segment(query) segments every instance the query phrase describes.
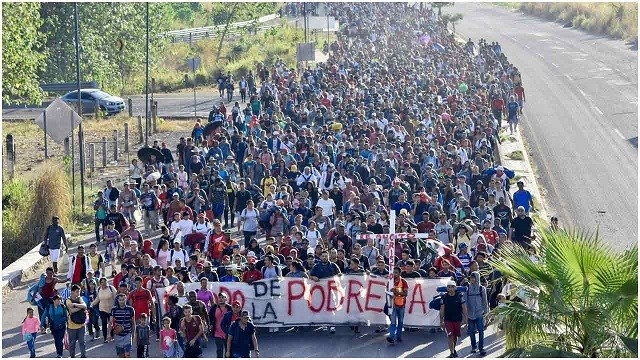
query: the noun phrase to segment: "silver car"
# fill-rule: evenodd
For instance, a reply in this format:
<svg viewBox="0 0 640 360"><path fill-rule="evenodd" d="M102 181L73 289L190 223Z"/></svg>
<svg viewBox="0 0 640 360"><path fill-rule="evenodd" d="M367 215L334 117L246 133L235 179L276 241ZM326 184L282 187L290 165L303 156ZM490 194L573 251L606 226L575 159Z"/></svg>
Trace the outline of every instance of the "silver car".
<svg viewBox="0 0 640 360"><path fill-rule="evenodd" d="M111 95L98 89L80 89L81 94L80 94L83 113L91 113L95 112L96 105L99 106L99 110L106 113L108 115L113 115L125 110L126 107L123 99L119 97ZM77 108L77 103L78 99L77 90L68 93L61 98L65 102L71 105L75 108Z"/></svg>

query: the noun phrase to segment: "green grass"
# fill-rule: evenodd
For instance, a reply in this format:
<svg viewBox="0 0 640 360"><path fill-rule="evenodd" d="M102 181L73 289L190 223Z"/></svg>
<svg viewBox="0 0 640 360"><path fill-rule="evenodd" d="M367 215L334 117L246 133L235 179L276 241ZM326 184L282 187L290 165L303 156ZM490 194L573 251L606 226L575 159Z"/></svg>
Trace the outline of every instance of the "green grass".
<svg viewBox="0 0 640 360"><path fill-rule="evenodd" d="M520 150L516 150L507 155L508 158L512 160L524 160L524 156L522 151Z"/></svg>
<svg viewBox="0 0 640 360"><path fill-rule="evenodd" d="M505 132L504 131L501 135L500 133L500 142L503 143L515 142L516 141L515 137L514 137L510 135Z"/></svg>
<svg viewBox="0 0 640 360"><path fill-rule="evenodd" d="M496 3L496 5L518 9L528 14L544 18L553 21L569 23L574 27L598 34L605 34L613 37L635 42L637 45L638 37L638 6L637 2L621 3L571 3L561 2L538 3Z"/></svg>

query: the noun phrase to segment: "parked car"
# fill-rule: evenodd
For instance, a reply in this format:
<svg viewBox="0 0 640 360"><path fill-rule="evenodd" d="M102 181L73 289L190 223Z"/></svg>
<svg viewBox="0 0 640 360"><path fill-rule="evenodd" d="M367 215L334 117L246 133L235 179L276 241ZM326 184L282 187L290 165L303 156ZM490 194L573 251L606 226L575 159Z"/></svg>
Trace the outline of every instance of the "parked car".
<svg viewBox="0 0 640 360"><path fill-rule="evenodd" d="M95 112L96 102L99 107L99 110L109 115L113 115L125 110L126 107L123 99L119 97L111 95L98 89L81 89L80 92L83 113L91 113ZM65 102L71 105L75 108L77 107L77 90L68 93L61 98Z"/></svg>

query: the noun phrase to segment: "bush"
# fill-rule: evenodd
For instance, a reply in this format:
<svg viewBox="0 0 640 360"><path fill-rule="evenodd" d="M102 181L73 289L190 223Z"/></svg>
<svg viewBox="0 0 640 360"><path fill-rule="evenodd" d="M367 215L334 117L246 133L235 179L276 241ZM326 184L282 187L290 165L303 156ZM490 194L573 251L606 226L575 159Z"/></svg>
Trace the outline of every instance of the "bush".
<svg viewBox="0 0 640 360"><path fill-rule="evenodd" d="M35 177L30 183L23 180L15 180L5 183L3 187L3 215L2 268L6 267L28 252L43 240L46 227L51 223L51 217L55 215L60 216L60 225L70 224L71 206L70 192L67 177L62 166L51 161L40 164L34 171Z"/></svg>

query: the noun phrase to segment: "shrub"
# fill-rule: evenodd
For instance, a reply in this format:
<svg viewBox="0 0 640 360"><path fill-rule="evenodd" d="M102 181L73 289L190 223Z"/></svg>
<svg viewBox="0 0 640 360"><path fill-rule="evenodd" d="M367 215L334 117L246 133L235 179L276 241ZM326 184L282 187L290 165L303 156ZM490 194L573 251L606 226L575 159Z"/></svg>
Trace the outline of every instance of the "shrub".
<svg viewBox="0 0 640 360"><path fill-rule="evenodd" d="M35 178L29 182L22 180L14 180L4 184L3 197L3 237L2 246L3 254L2 263L3 269L28 252L43 240L46 227L51 223L51 217L55 215L59 216L61 225L70 224L71 206L70 192L67 177L62 166L52 161L48 161L41 164L34 170Z"/></svg>

